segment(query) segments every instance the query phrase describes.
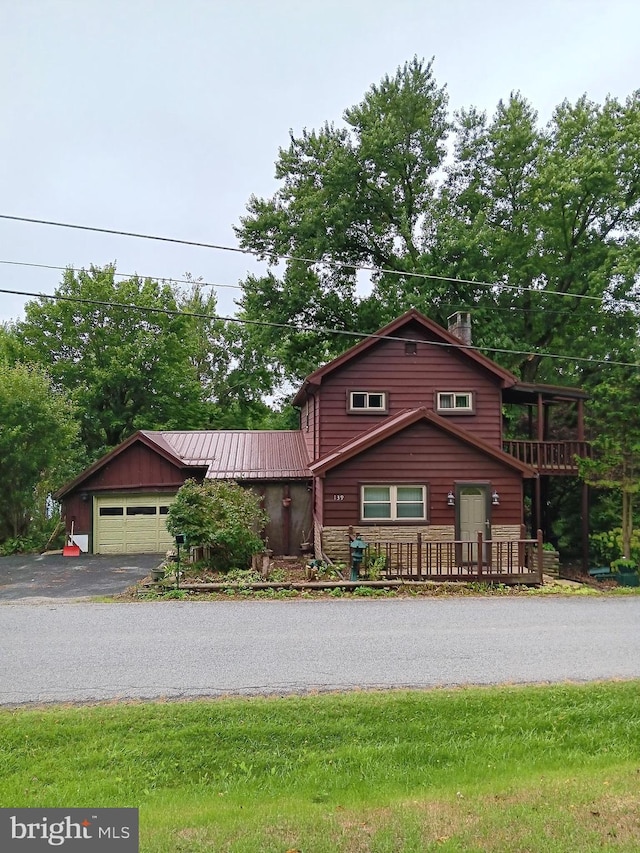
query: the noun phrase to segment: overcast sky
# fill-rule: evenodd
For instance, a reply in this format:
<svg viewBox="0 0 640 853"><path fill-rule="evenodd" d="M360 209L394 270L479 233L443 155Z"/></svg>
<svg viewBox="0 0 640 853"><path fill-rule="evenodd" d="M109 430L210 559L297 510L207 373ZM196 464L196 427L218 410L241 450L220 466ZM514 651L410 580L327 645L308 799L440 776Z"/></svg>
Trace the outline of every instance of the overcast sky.
<svg viewBox="0 0 640 853"><path fill-rule="evenodd" d="M141 0L0 0L0 214L51 220L235 246L234 229L251 193L268 196L275 190L274 165L279 146L287 146L289 132L320 126L326 120L340 122L343 109L358 102L370 85L414 56L434 58L435 79L448 87L451 110L474 105L492 114L499 100L520 89L546 122L557 103L585 94L599 103L609 94L622 99L640 86L640 3L636 0L361 0ZM0 260L58 267L116 264L119 272L181 279L186 272L212 283L235 285L249 272L266 268L244 255L0 220ZM0 263L0 289L53 293L61 278L60 271ZM25 298L0 293L0 322L21 317ZM239 290L219 288L219 313L232 315Z"/></svg>

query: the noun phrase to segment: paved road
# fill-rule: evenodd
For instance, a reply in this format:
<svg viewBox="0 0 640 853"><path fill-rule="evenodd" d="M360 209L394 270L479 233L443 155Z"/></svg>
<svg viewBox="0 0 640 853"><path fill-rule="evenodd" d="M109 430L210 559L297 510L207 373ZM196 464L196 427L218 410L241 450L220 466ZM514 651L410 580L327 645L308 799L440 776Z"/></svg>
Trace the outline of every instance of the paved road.
<svg viewBox="0 0 640 853"><path fill-rule="evenodd" d="M58 554L41 555L18 555L0 558L0 602L22 600L94 597L119 593L143 578L161 562L163 555L153 554L114 556L84 554L78 557L64 557Z"/></svg>
<svg viewBox="0 0 640 853"><path fill-rule="evenodd" d="M456 598L458 599L205 602L159 602L120 604L7 604L0 606L0 704L140 698L214 696L232 693L249 695L353 688L420 687L473 684L548 682L640 677L640 598Z"/></svg>

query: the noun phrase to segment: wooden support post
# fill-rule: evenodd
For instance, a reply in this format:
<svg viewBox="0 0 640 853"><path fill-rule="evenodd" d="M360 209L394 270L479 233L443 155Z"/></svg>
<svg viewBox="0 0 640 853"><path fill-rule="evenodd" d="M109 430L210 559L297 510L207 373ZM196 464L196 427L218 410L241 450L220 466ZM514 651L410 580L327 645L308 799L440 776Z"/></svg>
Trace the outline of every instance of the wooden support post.
<svg viewBox="0 0 640 853"><path fill-rule="evenodd" d="M537 399L537 438L538 442L543 442L545 438L544 408L542 394L538 392Z"/></svg>
<svg viewBox="0 0 640 853"><path fill-rule="evenodd" d="M283 485L282 502L282 531L283 553L287 555L291 553L290 548L291 518L291 505L292 501L289 483Z"/></svg>
<svg viewBox="0 0 640 853"><path fill-rule="evenodd" d="M537 555L539 583L542 585L543 583L543 534L542 530L538 527L537 534Z"/></svg>
<svg viewBox="0 0 640 853"><path fill-rule="evenodd" d="M578 439L581 442L585 440L584 415L584 407L582 399L577 401Z"/></svg>
<svg viewBox="0 0 640 853"><path fill-rule="evenodd" d="M416 558L417 564L417 574L418 578L421 578L423 573L422 570L422 533L418 531L417 536Z"/></svg>
<svg viewBox="0 0 640 853"><path fill-rule="evenodd" d="M581 526L582 532L582 566L584 574L587 574L589 566L589 486L583 481L582 488Z"/></svg>
<svg viewBox="0 0 640 853"><path fill-rule="evenodd" d="M477 553L477 562L478 576L481 577L483 572L483 535L480 530L477 535L478 536Z"/></svg>
<svg viewBox="0 0 640 853"><path fill-rule="evenodd" d="M532 524L533 529L539 529L542 525L542 486L541 477L539 473L535 480L535 500L533 526Z"/></svg>

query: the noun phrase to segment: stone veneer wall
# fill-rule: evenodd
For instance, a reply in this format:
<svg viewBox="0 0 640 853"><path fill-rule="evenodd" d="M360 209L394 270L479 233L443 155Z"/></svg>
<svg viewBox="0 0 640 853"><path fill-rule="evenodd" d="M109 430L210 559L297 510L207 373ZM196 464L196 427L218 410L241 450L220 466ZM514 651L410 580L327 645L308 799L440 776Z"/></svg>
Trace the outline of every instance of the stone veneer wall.
<svg viewBox="0 0 640 853"><path fill-rule="evenodd" d="M352 528L354 533L358 533L367 543L386 542L416 542L418 532L422 533L423 541L453 541L455 536L455 529L453 525L431 526L427 525L406 527L400 526L356 526ZM322 552L334 562L350 563L349 536L349 526L333 526L324 528L321 534ZM492 529L492 541L511 541L520 539L521 529L519 525L494 525Z"/></svg>
<svg viewBox="0 0 640 853"><path fill-rule="evenodd" d="M416 542L418 532L422 533L423 540L451 541L454 537L454 526L413 526L409 527L354 526L353 531L361 536L367 543L386 542ZM347 562L351 560L349 546L349 526L336 526L334 527L325 527L322 531L322 543L323 551L332 561Z"/></svg>

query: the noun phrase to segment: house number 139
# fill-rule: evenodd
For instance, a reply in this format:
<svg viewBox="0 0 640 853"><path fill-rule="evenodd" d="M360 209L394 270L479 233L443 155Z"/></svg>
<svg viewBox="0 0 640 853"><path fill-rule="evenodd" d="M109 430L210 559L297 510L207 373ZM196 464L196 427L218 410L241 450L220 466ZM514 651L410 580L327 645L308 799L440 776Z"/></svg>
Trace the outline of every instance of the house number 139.
<svg viewBox="0 0 640 853"><path fill-rule="evenodd" d="M343 501L345 496L343 495L345 494L333 494L333 500L336 501Z"/></svg>

